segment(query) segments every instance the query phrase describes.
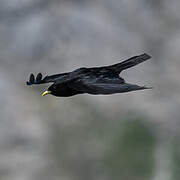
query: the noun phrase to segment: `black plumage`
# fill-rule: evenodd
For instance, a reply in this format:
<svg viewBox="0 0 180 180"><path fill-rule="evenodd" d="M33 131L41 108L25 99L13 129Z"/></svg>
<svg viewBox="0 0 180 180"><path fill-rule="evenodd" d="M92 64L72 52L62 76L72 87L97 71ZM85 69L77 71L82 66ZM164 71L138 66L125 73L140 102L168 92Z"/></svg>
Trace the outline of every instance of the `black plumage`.
<svg viewBox="0 0 180 180"><path fill-rule="evenodd" d="M122 71L126 69L134 66L147 60L151 58L148 54L143 54L141 55L132 57L122 62L113 65L100 67L86 68L85 67L77 69L71 72L58 74L53 75L42 78L42 74L39 72L35 79L34 74L31 74L27 85L39 84L48 83L54 83L41 95L51 94L55 96L64 97L72 96L74 95L86 93L98 95L96 94L109 94L122 93L132 91L140 90L149 89L149 87L142 86L126 83L124 79L119 76Z"/></svg>

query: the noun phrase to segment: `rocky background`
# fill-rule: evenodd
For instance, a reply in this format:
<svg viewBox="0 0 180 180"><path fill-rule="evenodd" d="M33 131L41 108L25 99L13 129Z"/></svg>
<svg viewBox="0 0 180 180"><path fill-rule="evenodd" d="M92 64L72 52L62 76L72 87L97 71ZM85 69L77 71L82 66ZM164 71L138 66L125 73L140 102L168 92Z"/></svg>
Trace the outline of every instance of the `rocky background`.
<svg viewBox="0 0 180 180"><path fill-rule="evenodd" d="M110 180L180 180L180 175L180 72L180 0L174 0L88 0L0 0L0 129L0 179L5 180ZM37 73L41 72L45 75L73 70L79 67L108 65L145 52L152 56L151 60L122 73L123 77L130 82L153 86L154 90L150 90L107 96L80 95L68 98L58 98L51 96L40 97L41 92L49 86L46 85L27 87L25 82L31 72Z"/></svg>

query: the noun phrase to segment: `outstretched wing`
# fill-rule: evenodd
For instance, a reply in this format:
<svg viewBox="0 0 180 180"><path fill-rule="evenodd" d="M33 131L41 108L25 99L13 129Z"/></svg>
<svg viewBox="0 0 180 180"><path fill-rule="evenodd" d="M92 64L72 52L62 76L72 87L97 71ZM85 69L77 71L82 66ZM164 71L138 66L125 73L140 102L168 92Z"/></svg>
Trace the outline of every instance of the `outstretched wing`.
<svg viewBox="0 0 180 180"><path fill-rule="evenodd" d="M88 77L84 77L86 78L80 79L71 84L71 88L73 88L77 90L85 93L94 94L109 94L122 93L132 91L147 89L149 89L148 87L125 83L123 79L117 78L100 79L96 80L92 79Z"/></svg>
<svg viewBox="0 0 180 180"><path fill-rule="evenodd" d="M145 53L144 54L140 54L142 55L132 57L122 62L109 66L107 66L107 67L115 72L119 73L124 70L130 68L139 64L151 58L151 56Z"/></svg>
<svg viewBox="0 0 180 180"><path fill-rule="evenodd" d="M52 75L50 76L46 76L43 78L42 79L42 74L40 73L38 73L35 79L34 73L33 75L32 73L29 78L29 81L27 81L27 85L40 84L42 84L52 82L60 81L65 79L69 73L65 73Z"/></svg>

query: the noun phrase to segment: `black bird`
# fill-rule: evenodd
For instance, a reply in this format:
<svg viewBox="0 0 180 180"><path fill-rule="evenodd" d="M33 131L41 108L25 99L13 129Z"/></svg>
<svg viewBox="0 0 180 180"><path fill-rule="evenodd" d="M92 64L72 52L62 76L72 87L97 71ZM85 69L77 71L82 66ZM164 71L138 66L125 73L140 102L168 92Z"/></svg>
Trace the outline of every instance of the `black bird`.
<svg viewBox="0 0 180 180"><path fill-rule="evenodd" d="M35 77L32 73L26 85L38 84L49 83L54 83L41 95L43 96L47 94L51 94L55 96L66 97L75 95L80 94L87 93L95 95L100 94L108 95L109 94L122 93L126 92L139 90L150 89L150 87L142 86L126 83L124 79L118 75L124 70L130 68L151 58L148 54L140 54L142 55L132 57L122 62L113 65L100 67L87 68L83 67L75 70L71 72L58 74L47 76L42 79L42 74L40 73Z"/></svg>

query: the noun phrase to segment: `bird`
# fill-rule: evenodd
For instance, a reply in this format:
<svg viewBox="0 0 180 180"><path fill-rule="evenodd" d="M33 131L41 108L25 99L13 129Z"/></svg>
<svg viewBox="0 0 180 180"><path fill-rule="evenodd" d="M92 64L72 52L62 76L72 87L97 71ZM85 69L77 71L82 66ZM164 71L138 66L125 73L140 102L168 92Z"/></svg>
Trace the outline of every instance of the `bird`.
<svg viewBox="0 0 180 180"><path fill-rule="evenodd" d="M93 95L109 95L119 93L123 93L131 91L143 90L147 89L151 89L153 87L141 86L134 84L127 83L120 75L121 72L127 69L137 65L151 58L151 56L145 53L140 55L132 57L119 63L107 66L97 67L90 67L92 68L82 67L77 69L71 72L67 72L43 77L41 73L38 73L36 77L33 73L30 74L29 81L27 81L27 85L35 85L47 83L52 83L47 90L42 93L42 96L49 94L53 95L57 97L68 97L80 94L85 94L85 93Z"/></svg>

